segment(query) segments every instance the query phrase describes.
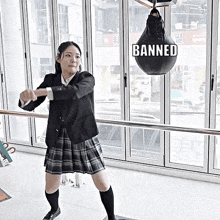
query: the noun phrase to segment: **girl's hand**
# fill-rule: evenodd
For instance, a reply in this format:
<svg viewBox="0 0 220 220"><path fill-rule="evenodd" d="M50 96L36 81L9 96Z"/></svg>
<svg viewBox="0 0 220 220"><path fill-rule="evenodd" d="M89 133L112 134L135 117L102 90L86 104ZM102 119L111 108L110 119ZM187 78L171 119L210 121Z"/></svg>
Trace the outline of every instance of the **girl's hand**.
<svg viewBox="0 0 220 220"><path fill-rule="evenodd" d="M37 96L35 94L33 90L28 89L26 90L21 93L20 94L20 99L25 103L31 100L34 101L38 100L37 99Z"/></svg>

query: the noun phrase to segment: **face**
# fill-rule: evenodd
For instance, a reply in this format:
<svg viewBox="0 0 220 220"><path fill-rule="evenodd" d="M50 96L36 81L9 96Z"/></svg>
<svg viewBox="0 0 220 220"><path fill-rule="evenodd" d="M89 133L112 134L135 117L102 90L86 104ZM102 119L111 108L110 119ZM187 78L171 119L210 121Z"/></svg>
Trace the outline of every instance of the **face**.
<svg viewBox="0 0 220 220"><path fill-rule="evenodd" d="M77 47L71 45L62 53L61 58L57 58L57 62L60 63L62 71L62 74L68 74L70 76L75 74L79 69L80 63L81 65L81 60L80 53Z"/></svg>

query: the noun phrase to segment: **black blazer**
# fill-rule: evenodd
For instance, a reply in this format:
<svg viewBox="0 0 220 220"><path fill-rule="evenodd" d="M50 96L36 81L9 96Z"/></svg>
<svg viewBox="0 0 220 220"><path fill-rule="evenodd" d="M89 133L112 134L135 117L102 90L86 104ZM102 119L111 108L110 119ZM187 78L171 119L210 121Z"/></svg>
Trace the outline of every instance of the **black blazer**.
<svg viewBox="0 0 220 220"><path fill-rule="evenodd" d="M63 85L61 82L61 74L49 74L45 76L44 80L41 84L37 89L43 88L50 87L52 88L54 100L50 101L49 111L49 115L47 127L46 138L46 143L48 147L54 146L58 136L61 125L65 126L70 139L74 143L79 143L91 138L98 134L98 130L95 119L94 114L94 109L93 90L95 83L94 77L88 72L84 71L85 72L77 72L76 74L67 86ZM22 109L29 111L32 111L38 106L45 100L46 96L41 96L43 97L38 97L36 101L32 101L26 106ZM21 103L19 99L19 107L21 107Z"/></svg>

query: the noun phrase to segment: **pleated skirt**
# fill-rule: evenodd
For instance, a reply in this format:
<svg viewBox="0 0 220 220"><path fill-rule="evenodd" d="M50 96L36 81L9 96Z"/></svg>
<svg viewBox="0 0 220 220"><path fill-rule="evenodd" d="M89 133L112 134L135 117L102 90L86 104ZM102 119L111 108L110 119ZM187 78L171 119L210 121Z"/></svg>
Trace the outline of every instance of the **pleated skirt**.
<svg viewBox="0 0 220 220"><path fill-rule="evenodd" d="M93 137L93 138L77 144L72 144L69 138L65 127L60 129L60 131L55 146L47 150L44 163L45 169L47 173L59 175L63 173L72 173L77 172L81 173L94 174L99 172L105 169L105 166L101 146L97 137Z"/></svg>

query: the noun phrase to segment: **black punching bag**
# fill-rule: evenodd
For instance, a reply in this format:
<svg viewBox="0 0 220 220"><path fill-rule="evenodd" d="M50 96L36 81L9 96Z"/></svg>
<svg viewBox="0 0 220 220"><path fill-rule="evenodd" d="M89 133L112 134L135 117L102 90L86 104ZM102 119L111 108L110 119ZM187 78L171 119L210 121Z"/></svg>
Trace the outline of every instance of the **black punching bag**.
<svg viewBox="0 0 220 220"><path fill-rule="evenodd" d="M150 75L160 75L168 73L171 70L175 63L177 58L177 46L173 40L169 35L165 34L164 23L160 15L158 10L154 7L148 17L145 30L144 31L137 43L132 45L132 53L135 58L138 65L144 72Z"/></svg>

